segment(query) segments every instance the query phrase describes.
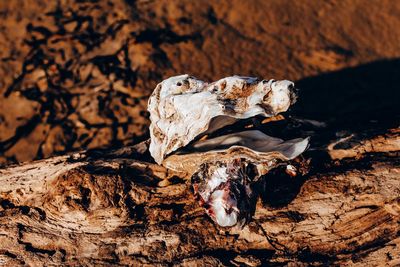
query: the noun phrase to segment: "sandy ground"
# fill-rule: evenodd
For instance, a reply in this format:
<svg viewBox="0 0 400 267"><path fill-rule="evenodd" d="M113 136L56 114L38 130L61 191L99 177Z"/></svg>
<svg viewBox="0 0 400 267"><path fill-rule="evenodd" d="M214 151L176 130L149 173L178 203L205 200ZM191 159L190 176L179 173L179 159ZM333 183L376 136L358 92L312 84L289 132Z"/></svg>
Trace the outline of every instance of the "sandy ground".
<svg viewBox="0 0 400 267"><path fill-rule="evenodd" d="M260 0L248 1L150 1L90 1L29 1L0 1L0 164L15 163L88 148L114 147L138 142L148 137L147 98L159 81L172 75L188 73L206 81L236 74L297 81L301 98L292 111L297 116L335 124L339 131L372 123L378 126L399 122L400 75L400 3L396 1L371 0L367 1L298 1L284 0L264 1Z"/></svg>

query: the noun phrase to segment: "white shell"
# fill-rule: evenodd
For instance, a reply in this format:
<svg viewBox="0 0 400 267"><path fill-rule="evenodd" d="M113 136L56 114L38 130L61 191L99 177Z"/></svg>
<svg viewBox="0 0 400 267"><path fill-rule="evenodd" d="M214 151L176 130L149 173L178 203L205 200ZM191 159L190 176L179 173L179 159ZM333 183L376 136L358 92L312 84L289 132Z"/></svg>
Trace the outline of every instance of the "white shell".
<svg viewBox="0 0 400 267"><path fill-rule="evenodd" d="M294 101L294 95L292 91L294 84L289 81L260 80L256 78L235 76L225 78L213 83L206 83L188 75L182 75L169 78L158 84L150 98L148 107L151 121L150 129L151 141L149 150L156 162L174 171L186 173L191 179L195 197L204 208L209 216L220 226L229 227L236 225L242 225L251 219L251 213L256 195L253 191L252 186L258 179L277 166L297 157L307 149L309 142L308 138L303 139L299 138L287 141L269 136L258 130L251 130L232 133L203 140L200 137L242 119L252 118L257 115L268 117L276 115L287 110ZM292 176L296 176L296 168L288 165L285 171Z"/></svg>
<svg viewBox="0 0 400 267"><path fill-rule="evenodd" d="M308 148L309 142L309 138L304 139L300 138L285 141L281 139L269 136L257 130L250 130L221 136L211 139L199 141L187 147L179 152L169 156L163 161L163 165L169 169L179 172L185 172L190 175L197 171L201 164L205 162L211 162L215 161L228 162L236 158L241 158L246 159L256 165L260 175L263 175L273 168L279 163L293 159L300 155Z"/></svg>
<svg viewBox="0 0 400 267"><path fill-rule="evenodd" d="M171 153L187 145L198 136L234 123L238 119L250 118L259 115L270 117L287 110L294 101L294 95L292 91L294 84L289 81L260 80L256 78L236 76L224 78L213 83L207 83L186 74L169 78L157 85L149 100L148 107L151 122L150 129L151 141L149 150L152 156L158 164L161 164L164 158Z"/></svg>

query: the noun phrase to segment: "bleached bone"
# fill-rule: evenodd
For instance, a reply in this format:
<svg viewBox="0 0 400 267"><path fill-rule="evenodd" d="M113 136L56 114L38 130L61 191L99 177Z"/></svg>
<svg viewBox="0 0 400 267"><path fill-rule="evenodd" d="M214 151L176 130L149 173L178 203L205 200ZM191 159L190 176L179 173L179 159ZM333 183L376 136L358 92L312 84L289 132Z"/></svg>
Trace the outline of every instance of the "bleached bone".
<svg viewBox="0 0 400 267"><path fill-rule="evenodd" d="M260 80L256 78L236 76L224 78L212 83L207 83L185 74L168 78L157 85L149 100L148 107L151 123L150 128L151 142L149 150L152 156L158 164L161 164L165 156L185 146L202 134L211 132L228 125L233 124L236 120L249 118L259 115L270 117L287 110L294 101L294 84L289 81Z"/></svg>

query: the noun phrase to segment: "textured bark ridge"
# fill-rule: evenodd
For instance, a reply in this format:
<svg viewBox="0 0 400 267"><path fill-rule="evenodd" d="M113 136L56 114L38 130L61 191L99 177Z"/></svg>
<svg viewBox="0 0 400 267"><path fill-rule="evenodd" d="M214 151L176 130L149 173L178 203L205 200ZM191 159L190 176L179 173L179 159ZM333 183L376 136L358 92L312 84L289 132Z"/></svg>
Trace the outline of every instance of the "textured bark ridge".
<svg viewBox="0 0 400 267"><path fill-rule="evenodd" d="M400 167L398 155L399 146L399 131L395 129L382 134L372 134L356 139L356 134L326 149L314 149L306 154L304 160L311 160L308 174L294 177L273 171L266 175L257 186L259 196L253 218L244 228L222 228L213 223L193 198L188 177L168 170L149 161L148 142L114 151L88 151L10 167L0 170L1 183L0 200L0 265L10 266L27 265L33 266L66 265L160 265L233 265L240 266L281 265L290 263L323 264L387 265L392 266L400 264L400 196ZM352 157L355 152L359 157Z"/></svg>

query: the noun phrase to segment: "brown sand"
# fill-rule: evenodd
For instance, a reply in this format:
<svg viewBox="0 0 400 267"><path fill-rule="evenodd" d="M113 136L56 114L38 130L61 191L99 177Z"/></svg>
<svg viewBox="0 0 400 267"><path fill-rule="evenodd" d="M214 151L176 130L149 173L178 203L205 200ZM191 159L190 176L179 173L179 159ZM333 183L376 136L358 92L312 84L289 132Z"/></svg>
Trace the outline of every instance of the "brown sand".
<svg viewBox="0 0 400 267"><path fill-rule="evenodd" d="M397 59L400 55L400 3L396 1L318 1L261 1L177 1L145 0L130 4L126 1L14 1L0 1L0 164L33 160L80 149L116 146L135 143L148 137L147 98L157 83L168 76L186 72L205 80L212 80L235 74L256 76L267 78L295 80L302 91L300 101L293 111L297 115L324 121L335 121L337 129L372 123L390 123L398 121L400 63Z"/></svg>

